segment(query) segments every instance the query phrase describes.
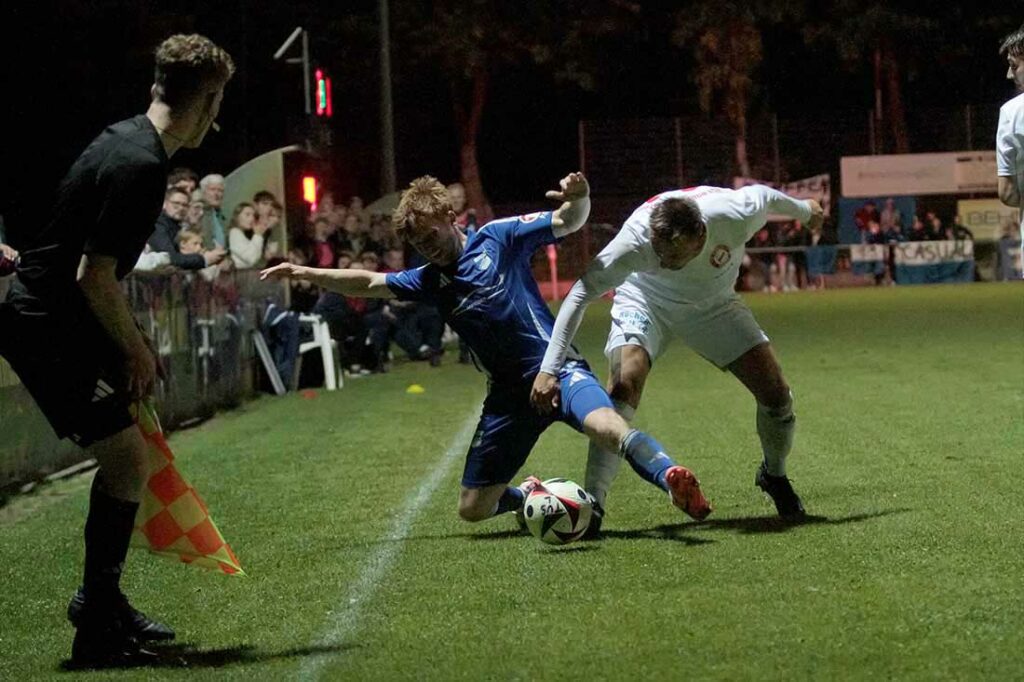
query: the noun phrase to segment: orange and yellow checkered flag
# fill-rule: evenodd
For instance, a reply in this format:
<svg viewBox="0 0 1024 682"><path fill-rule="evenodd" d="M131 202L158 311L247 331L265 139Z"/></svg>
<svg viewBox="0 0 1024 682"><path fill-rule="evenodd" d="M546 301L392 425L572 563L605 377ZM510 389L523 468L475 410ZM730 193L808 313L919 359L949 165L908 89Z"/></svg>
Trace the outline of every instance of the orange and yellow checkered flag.
<svg viewBox="0 0 1024 682"><path fill-rule="evenodd" d="M180 473L174 463L174 457L165 439L155 409L150 401L137 403L133 408L133 415L149 446L148 451L150 476L144 489L133 532L131 546L147 549L152 553L183 562L218 570L230 575L245 575L236 556L211 519L207 507L198 493Z"/></svg>

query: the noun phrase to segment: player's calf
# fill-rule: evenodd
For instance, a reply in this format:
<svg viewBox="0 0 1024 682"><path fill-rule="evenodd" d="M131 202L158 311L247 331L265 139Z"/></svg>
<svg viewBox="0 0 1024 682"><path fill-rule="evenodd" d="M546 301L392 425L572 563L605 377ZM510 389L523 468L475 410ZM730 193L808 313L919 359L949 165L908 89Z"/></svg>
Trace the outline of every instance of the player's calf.
<svg viewBox="0 0 1024 682"><path fill-rule="evenodd" d="M471 522L479 522L504 513L516 511L521 508L528 492L523 486L515 487L501 484L479 488L463 488L460 495L458 511L459 515L463 520ZM527 479L523 485L529 483L531 479Z"/></svg>

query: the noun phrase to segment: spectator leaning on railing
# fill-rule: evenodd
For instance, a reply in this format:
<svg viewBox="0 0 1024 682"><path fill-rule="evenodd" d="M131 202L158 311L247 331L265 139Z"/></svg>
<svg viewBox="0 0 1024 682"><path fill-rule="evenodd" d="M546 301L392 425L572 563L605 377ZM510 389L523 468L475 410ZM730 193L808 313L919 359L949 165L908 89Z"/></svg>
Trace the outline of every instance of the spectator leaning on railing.
<svg viewBox="0 0 1024 682"><path fill-rule="evenodd" d="M218 247L204 253L196 252L186 254L177 248L177 238L188 210L188 196L183 189L173 186L166 192L162 211L156 222L155 230L146 243L153 252L168 254L170 265L187 270L199 270L219 262L225 257L225 251Z"/></svg>

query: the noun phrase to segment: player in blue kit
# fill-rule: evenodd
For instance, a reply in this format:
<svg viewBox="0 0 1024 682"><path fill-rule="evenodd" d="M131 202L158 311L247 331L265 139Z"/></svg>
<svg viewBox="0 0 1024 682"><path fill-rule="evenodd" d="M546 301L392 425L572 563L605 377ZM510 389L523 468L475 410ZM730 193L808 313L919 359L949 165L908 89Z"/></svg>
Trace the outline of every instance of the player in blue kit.
<svg viewBox="0 0 1024 682"><path fill-rule="evenodd" d="M557 210L492 221L476 231L460 232L445 186L429 175L417 179L404 191L393 218L396 231L430 262L425 266L396 273L319 269L285 263L263 271L260 278L300 278L345 295L431 302L470 348L488 379L488 389L479 423L466 459L459 503L459 516L471 522L520 509L533 484L530 479L517 487L509 485L544 429L558 420L585 434L596 444L621 454L641 477L669 492L673 504L698 521L712 511L691 471L675 464L658 442L646 433L633 429L614 409L611 399L574 348L559 375L561 398L549 414L541 414L530 405L530 391L548 344L554 320L539 291L530 267L531 256L539 246L556 242L581 228L590 212L589 186L582 173L572 173L561 180L559 190L546 193L549 198L565 202Z"/></svg>

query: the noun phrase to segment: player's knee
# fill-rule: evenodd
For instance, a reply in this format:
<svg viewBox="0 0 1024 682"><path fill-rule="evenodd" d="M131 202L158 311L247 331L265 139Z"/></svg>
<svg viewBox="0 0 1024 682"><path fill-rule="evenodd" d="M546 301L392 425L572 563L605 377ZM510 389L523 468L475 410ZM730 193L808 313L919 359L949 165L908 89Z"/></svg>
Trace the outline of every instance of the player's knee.
<svg viewBox="0 0 1024 682"><path fill-rule="evenodd" d="M643 388L643 380L637 378L623 377L610 384L609 390L609 394L614 402L627 404L635 409L639 403Z"/></svg>
<svg viewBox="0 0 1024 682"><path fill-rule="evenodd" d="M759 409L763 411L769 416L779 419L787 419L793 416L793 397L788 385L784 381L780 381L778 386L775 386L758 400Z"/></svg>
<svg viewBox="0 0 1024 682"><path fill-rule="evenodd" d="M122 489L141 488L148 477L148 445L137 428L133 426L91 446L88 451L98 462L101 468L106 472L104 480Z"/></svg>
<svg viewBox="0 0 1024 682"><path fill-rule="evenodd" d="M596 409L589 413L584 420L584 431L591 441L606 450L614 450L630 428L628 423L615 409L606 407Z"/></svg>
<svg viewBox="0 0 1024 682"><path fill-rule="evenodd" d="M489 509L486 511L478 506L470 506L459 504L458 513L462 520L469 522L478 522L486 519L490 517Z"/></svg>
<svg viewBox="0 0 1024 682"><path fill-rule="evenodd" d="M471 522L478 522L490 518L493 507L493 503L488 505L486 500L479 494L477 490L465 490L460 496L458 508L458 514L464 521Z"/></svg>

